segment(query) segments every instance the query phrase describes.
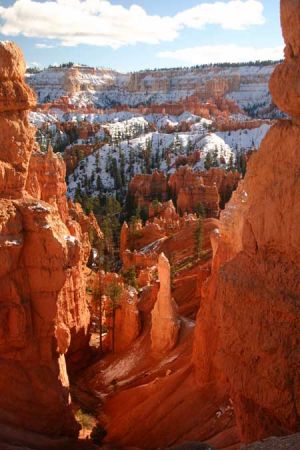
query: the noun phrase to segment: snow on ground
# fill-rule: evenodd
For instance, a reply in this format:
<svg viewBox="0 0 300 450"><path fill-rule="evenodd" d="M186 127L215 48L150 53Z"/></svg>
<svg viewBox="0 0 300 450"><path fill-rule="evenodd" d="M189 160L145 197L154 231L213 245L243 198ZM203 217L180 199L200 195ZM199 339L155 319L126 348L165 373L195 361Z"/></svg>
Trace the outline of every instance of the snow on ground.
<svg viewBox="0 0 300 450"><path fill-rule="evenodd" d="M147 168L146 164L145 151L150 151L149 162L151 166L151 170L158 169L166 173L173 173L175 162L178 156L189 154L196 150L202 150L202 159L193 167L196 169L203 169L205 156L208 152L212 153L217 151L218 158L223 158L227 164L232 154L232 150L225 142L222 138L213 133L208 133L206 130L203 134L183 133L167 134L156 132L147 133L136 138L122 141L116 146L107 144L84 159L69 178L68 183L68 195L73 199L78 185L84 191L90 195L99 195L99 191L100 179L101 181L101 189L112 191L116 188L112 166L114 165L122 172L121 164L123 160L123 177L126 185L134 174L145 173Z"/></svg>
<svg viewBox="0 0 300 450"><path fill-rule="evenodd" d="M190 154L197 150L201 151L201 159L193 165L193 170L200 170L204 169L204 161L207 153L217 153L218 158L224 161L225 167L236 153L259 147L262 140L271 126L263 123L259 128L226 132L210 132L204 127L198 127L190 132L169 134L158 132L149 132L133 138L122 140L117 144L107 144L80 162L73 174L69 176L68 185L68 195L73 199L78 187L89 195L97 195L104 192L109 192L113 193L116 189L115 173L117 169L122 177L124 189L135 174L146 173L147 169L145 152L150 152L148 158L148 166L151 171L157 169L169 174L175 172L175 163L178 156Z"/></svg>
<svg viewBox="0 0 300 450"><path fill-rule="evenodd" d="M110 123L106 127L112 137L122 136L124 138L138 135L146 132L149 127L149 123L142 117L134 117L127 120Z"/></svg>
<svg viewBox="0 0 300 450"><path fill-rule="evenodd" d="M102 125L97 134L88 139L93 142L101 141L109 135L109 142L84 159L80 163L68 180L68 195L73 199L78 188L88 195L96 195L106 193L114 193L120 184L126 189L131 178L136 174L149 173L156 169L168 174L173 173L176 169L176 161L179 156L189 155L196 151L200 151L201 160L194 164L193 170L202 170L207 153L216 154L222 165L226 166L236 153L258 147L271 125L263 124L259 128L222 132L211 132L210 127L213 122L187 112L179 116L152 114L144 116L127 112L108 114L81 114L74 112L63 114L53 109L47 113L31 112L30 121L40 128L43 123L47 122L54 142L60 132L57 127L57 121L68 121L79 122L83 120L93 123L97 122ZM188 122L192 125L189 132L163 132L166 125L172 125L177 128L183 121ZM85 144L79 138L74 144ZM118 171L119 181L115 180ZM150 131L154 127L158 131Z"/></svg>
<svg viewBox="0 0 300 450"><path fill-rule="evenodd" d="M235 131L223 132L216 132L216 135L222 139L235 153L238 151L243 151L255 148L258 149L260 145L262 140L272 125L264 124L258 128L250 129L244 129Z"/></svg>

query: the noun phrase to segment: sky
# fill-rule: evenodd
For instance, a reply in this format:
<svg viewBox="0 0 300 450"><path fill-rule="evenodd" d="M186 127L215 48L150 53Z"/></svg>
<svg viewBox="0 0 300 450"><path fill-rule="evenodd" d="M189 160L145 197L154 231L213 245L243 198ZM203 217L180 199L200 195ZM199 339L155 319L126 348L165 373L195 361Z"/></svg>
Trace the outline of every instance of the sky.
<svg viewBox="0 0 300 450"><path fill-rule="evenodd" d="M100 67L107 67L123 72L166 67L172 67L224 62L243 62L251 60L281 59L283 54L283 42L281 34L279 14L279 0L39 0L0 0L0 40L14 40L23 50L28 66L45 67L71 61L77 63Z"/></svg>

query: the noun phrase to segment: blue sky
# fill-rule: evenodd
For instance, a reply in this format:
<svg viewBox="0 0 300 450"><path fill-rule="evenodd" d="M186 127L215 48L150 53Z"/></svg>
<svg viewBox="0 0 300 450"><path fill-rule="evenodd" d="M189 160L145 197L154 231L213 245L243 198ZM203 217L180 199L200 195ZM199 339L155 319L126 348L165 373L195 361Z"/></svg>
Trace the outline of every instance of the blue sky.
<svg viewBox="0 0 300 450"><path fill-rule="evenodd" d="M44 66L70 61L96 66L110 67L123 72L158 67L173 67L215 62L230 62L260 59L277 59L281 57L283 44L279 20L279 0L184 0L88 0L0 0L0 39L17 41L23 50L28 64Z"/></svg>

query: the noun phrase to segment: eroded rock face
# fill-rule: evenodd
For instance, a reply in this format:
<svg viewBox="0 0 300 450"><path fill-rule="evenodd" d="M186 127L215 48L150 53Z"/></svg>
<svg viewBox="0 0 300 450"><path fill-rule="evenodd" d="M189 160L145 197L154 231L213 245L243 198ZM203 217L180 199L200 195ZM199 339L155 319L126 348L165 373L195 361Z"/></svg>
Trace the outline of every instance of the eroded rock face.
<svg viewBox="0 0 300 450"><path fill-rule="evenodd" d="M141 320L138 308L138 299L137 292L133 287L125 286L121 277L115 273L107 273L100 271L94 282L102 296L99 300L98 306L101 299L102 323L107 327L107 333L103 341L103 347L108 350L117 353L121 352L129 348L132 343L137 339L141 331ZM109 297L109 288L113 285L118 285L120 289L120 294L118 299L113 299ZM99 309L95 313L99 318Z"/></svg>
<svg viewBox="0 0 300 450"><path fill-rule="evenodd" d="M47 154L39 151L33 152L30 159L29 168L26 184L26 189L29 194L35 198L42 200L52 205L59 210L62 220L65 222L68 216L68 211L66 195L66 185L65 180L66 172L65 165L60 154L55 154L50 143Z"/></svg>
<svg viewBox="0 0 300 450"><path fill-rule="evenodd" d="M140 207L147 206L154 200L167 200L168 191L168 187L167 178L164 173L155 171L150 175L135 175L129 184L128 189L129 193L134 200L135 205Z"/></svg>
<svg viewBox="0 0 300 450"><path fill-rule="evenodd" d="M78 428L71 409L65 356L76 343L77 349L86 346L88 338L89 313L85 299L85 283L83 272L90 249L87 233L82 225L70 217L65 199L64 168L63 161L49 150L48 154L32 153L34 146L34 130L28 125L27 112L34 102L34 96L23 80L25 62L19 49L13 43L0 43L0 74L3 96L0 100L0 127L3 131L0 140L0 259L1 263L0 274L0 366L0 423L45 434L77 436ZM80 344L75 338L81 336Z"/></svg>
<svg viewBox="0 0 300 450"><path fill-rule="evenodd" d="M300 3L296 0L286 0L281 2L281 22L284 40L285 40L285 61L276 67L270 81L270 90L274 101L279 107L283 111L297 119L300 115L300 103L299 99L300 91L299 75L300 71L299 67L300 49L300 35L299 31L300 17Z"/></svg>
<svg viewBox="0 0 300 450"><path fill-rule="evenodd" d="M205 208L207 217L219 217L220 212L220 208L224 208L225 205L229 200L233 192L237 187L240 177L238 173L227 172L219 168L213 168L208 171L204 171L199 173L192 171L190 167L186 166L180 168L170 177L169 184L173 199L177 197L177 205L178 211L182 213L187 212L192 212L198 209L200 204Z"/></svg>
<svg viewBox="0 0 300 450"><path fill-rule="evenodd" d="M171 288L170 265L168 260L163 253L159 255L158 264L158 273L160 284L160 288L158 293L157 300L151 313L152 317L151 336L152 349L154 352L163 353L167 352L173 349L177 342L180 324L176 310L176 305L171 295Z"/></svg>
<svg viewBox="0 0 300 450"><path fill-rule="evenodd" d="M298 300L300 295L299 273L300 267L300 235L299 230L300 208L299 197L300 193L298 144L300 137L300 127L290 121L282 121L273 127L266 136L258 153L252 156L245 180L221 215L220 233L213 236L214 257L213 274L205 290L203 302L198 317L194 349L194 360L197 368L198 380L202 383L214 380L224 383L233 400L240 434L243 441L250 442L272 435L288 434L299 430L300 417L299 398L300 391L299 370L300 353L298 344L300 337ZM297 77L293 67L298 64L297 35L299 29L291 26L299 17L300 1L282 1L282 22L286 44L293 48L293 57L289 53L286 60L274 73L271 83L272 96L281 108L298 118L297 105L286 92L298 88L293 84ZM286 21L292 15L291 23Z"/></svg>
<svg viewBox="0 0 300 450"><path fill-rule="evenodd" d="M25 63L20 51L13 43L0 43L0 57L1 61L0 76L1 85L0 90L0 144L1 148L0 165L0 198L17 198L24 194L28 164L34 142L34 130L29 125L26 110L35 105L35 95L28 86L24 83L23 79L25 72Z"/></svg>

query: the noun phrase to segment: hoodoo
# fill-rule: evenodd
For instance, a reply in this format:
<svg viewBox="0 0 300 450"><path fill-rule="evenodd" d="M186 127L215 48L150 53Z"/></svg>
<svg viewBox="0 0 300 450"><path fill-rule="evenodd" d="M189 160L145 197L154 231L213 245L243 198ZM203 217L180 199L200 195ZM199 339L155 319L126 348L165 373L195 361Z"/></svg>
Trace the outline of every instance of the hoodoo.
<svg viewBox="0 0 300 450"><path fill-rule="evenodd" d="M180 322L177 316L176 309L176 305L171 295L171 280L170 271L171 271L169 262L165 255L161 253L158 260L158 274L160 282L160 288L158 293L157 300L152 311L152 321L151 334L152 350L155 352L167 352L173 349L176 344L180 327Z"/></svg>

